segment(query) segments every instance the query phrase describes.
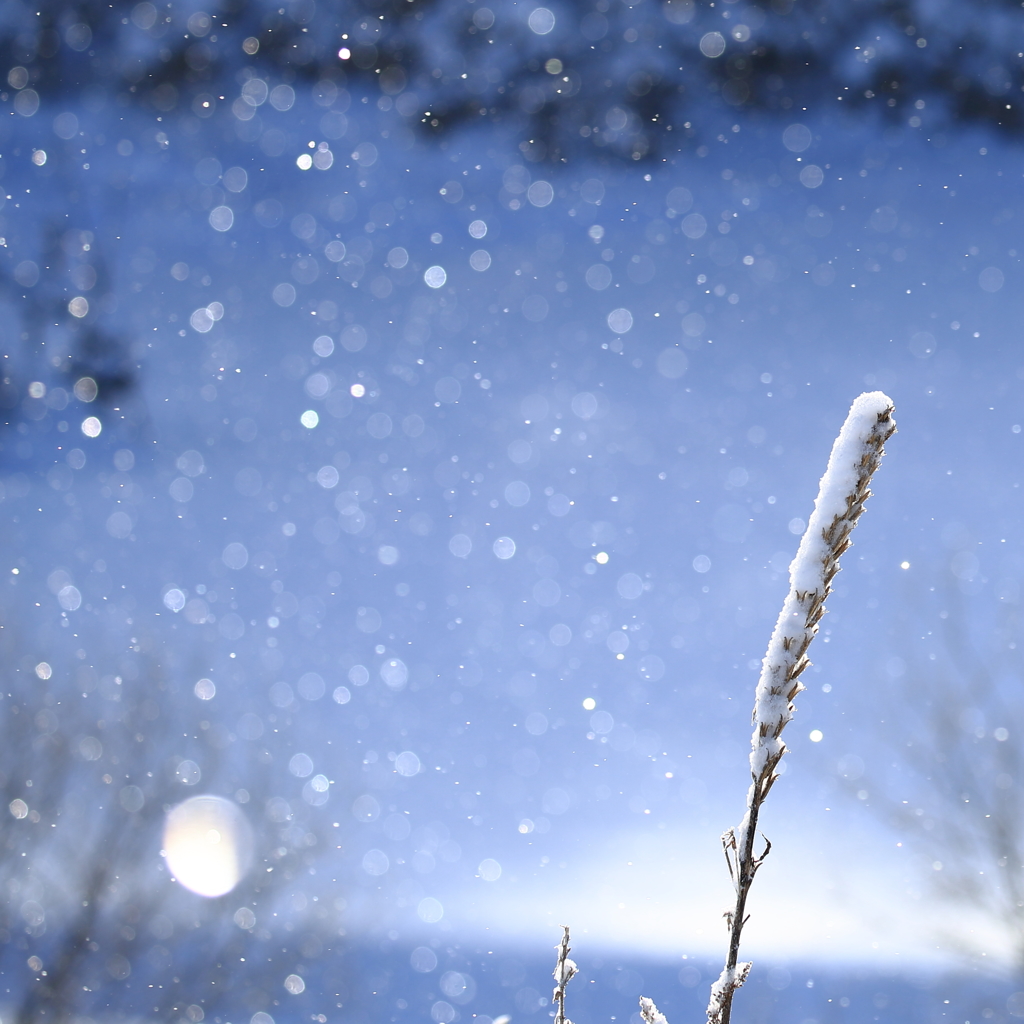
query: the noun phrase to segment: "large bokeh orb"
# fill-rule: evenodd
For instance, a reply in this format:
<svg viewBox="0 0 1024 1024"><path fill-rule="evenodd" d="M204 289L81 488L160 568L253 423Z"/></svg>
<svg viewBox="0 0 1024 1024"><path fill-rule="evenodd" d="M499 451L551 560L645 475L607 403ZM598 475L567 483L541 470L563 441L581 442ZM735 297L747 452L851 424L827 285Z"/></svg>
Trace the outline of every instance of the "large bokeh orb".
<svg viewBox="0 0 1024 1024"><path fill-rule="evenodd" d="M169 868L174 878L187 889L202 896L215 897L228 893L237 885L251 864L253 841L252 831L243 813L235 803L221 797L205 795L190 798L172 808L167 815L164 829L163 846Z"/></svg>

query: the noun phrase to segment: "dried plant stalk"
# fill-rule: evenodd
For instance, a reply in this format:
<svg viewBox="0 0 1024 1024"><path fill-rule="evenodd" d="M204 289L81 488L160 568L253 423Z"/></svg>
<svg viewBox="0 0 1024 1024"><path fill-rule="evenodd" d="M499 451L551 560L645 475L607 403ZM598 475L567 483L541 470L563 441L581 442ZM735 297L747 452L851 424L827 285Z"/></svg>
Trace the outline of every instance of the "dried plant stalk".
<svg viewBox="0 0 1024 1024"><path fill-rule="evenodd" d="M555 1024L573 1024L565 1017L565 990L568 983L579 971L574 961L569 958L570 946L570 930L568 926L563 926L563 934L560 944L554 948L559 952L553 976L556 983L553 991L552 1002L557 1008L555 1018Z"/></svg>
<svg viewBox="0 0 1024 1024"><path fill-rule="evenodd" d="M729 1024L734 994L746 979L752 964L738 961L741 934L746 918L746 903L752 880L771 848L768 842L760 855L754 854L755 835L761 807L778 776L775 771L787 748L780 735L793 716L793 700L803 688L798 676L810 665L806 652L816 632L842 555L850 545L850 535L870 494L869 483L883 455L884 442L895 432L893 401L879 391L857 397L834 445L810 520L790 569L790 589L769 644L756 691L750 761L752 783L748 792L746 812L739 827L726 832L722 840L736 894L735 906L725 915L731 936L725 966L711 990L707 1014L708 1024Z"/></svg>
<svg viewBox="0 0 1024 1024"><path fill-rule="evenodd" d="M639 1000L641 1018L647 1024L668 1024L666 1017L658 1009L652 1000L646 997L641 996Z"/></svg>

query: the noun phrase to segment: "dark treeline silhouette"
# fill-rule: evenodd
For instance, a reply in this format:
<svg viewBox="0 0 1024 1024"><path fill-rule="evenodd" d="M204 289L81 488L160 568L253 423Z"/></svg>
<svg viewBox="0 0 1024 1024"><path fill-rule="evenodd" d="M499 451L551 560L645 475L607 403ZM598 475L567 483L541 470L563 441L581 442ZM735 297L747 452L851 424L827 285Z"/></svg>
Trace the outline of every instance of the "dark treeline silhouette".
<svg viewBox="0 0 1024 1024"><path fill-rule="evenodd" d="M717 127L742 109L760 109L788 116L826 104L869 108L904 124L908 114L933 131L966 121L989 122L1012 132L1020 129L1021 58L1012 28L1020 22L1020 4L1005 0L942 6L909 0L793 0L696 2L692 0L563 0L545 9L504 0L239 0L159 4L84 0L38 4L9 0L0 19L0 60L9 88L3 100L30 116L42 97L87 98L92 90L112 92L123 105L141 104L165 113L191 109L201 117L238 95L234 79L251 73L313 83L323 79L391 99L412 124L429 133L471 122L504 121L519 135L527 159L562 161L598 150L637 160Z"/></svg>
<svg viewBox="0 0 1024 1024"><path fill-rule="evenodd" d="M939 146L957 125L983 123L1018 132L1023 57L1013 41L1021 7L1008 0L940 7L917 0L754 0L561 0L546 7L495 0L199 0L172 3L8 0L0 13L0 140L10 140L37 118L70 146L77 145L78 113L102 108L144 112L175 125L216 123L229 107L240 135L258 132L260 106L275 105L274 87L302 88L339 117L355 99L371 100L429 141L474 124L492 126L528 162L569 163L582 158L633 163L675 150L694 151L728 128L741 112L759 112L784 124L826 111L858 110L877 122L927 134ZM21 418L24 387L41 370L70 386L83 377L96 381L100 403L122 404L134 387L137 367L121 325L108 315L117 302L110 229L119 192L109 185L78 208L78 224L36 225L49 240L33 262L0 267L0 294L20 308L20 336L5 347L33 367L7 364L0 390L0 417L11 424ZM66 279L96 272L88 316L68 316ZM67 159L56 161L50 188L77 203L81 185ZM63 334L61 359L43 338L56 327ZM81 242L91 231L96 235L86 255Z"/></svg>

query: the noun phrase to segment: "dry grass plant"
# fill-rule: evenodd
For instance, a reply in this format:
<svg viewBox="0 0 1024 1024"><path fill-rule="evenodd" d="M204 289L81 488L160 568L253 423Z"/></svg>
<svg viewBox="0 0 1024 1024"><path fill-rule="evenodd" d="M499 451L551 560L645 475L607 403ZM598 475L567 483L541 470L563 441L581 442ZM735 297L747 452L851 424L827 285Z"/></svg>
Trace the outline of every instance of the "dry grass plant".
<svg viewBox="0 0 1024 1024"><path fill-rule="evenodd" d="M857 397L833 446L814 509L790 569L790 587L763 660L755 698L750 758L751 780L745 813L739 826L728 830L721 839L737 899L725 916L730 937L724 969L712 986L707 1011L707 1024L730 1024L733 998L748 976L752 963L738 960L742 932L748 918L746 906L753 879L772 847L766 839L762 851L754 849L760 810L779 775L776 770L787 749L781 735L794 714L794 699L804 687L798 678L810 664L806 651L817 632L843 554L851 546L850 536L870 496L869 483L884 454L884 444L895 431L893 402L879 391ZM565 988L578 969L569 957L569 928L564 926L554 973L556 983L552 1000L557 1007L555 1024L571 1024L565 1016ZM640 1011L644 1024L669 1024L650 998L640 997Z"/></svg>

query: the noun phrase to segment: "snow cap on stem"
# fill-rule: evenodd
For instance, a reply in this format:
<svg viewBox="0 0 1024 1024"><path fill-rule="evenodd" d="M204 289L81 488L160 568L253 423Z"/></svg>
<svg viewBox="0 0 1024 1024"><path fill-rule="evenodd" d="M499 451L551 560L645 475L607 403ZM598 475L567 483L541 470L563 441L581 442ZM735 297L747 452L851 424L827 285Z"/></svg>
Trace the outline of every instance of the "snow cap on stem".
<svg viewBox="0 0 1024 1024"><path fill-rule="evenodd" d="M793 716L793 700L803 687L797 678L810 664L805 653L818 628L832 582L839 569L839 560L850 544L850 535L870 494L868 486L883 453L883 444L895 430L892 401L883 392L864 393L856 399L834 444L809 523L790 568L790 588L765 655L756 693L750 763L752 776L766 787L760 798L766 797L774 769L787 749L780 735ZM744 849L748 813L736 836L738 849Z"/></svg>

